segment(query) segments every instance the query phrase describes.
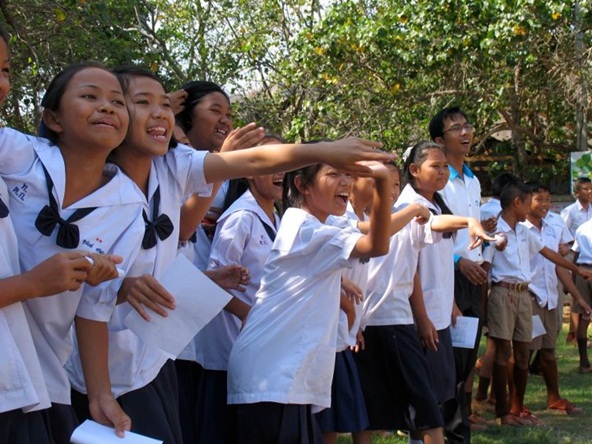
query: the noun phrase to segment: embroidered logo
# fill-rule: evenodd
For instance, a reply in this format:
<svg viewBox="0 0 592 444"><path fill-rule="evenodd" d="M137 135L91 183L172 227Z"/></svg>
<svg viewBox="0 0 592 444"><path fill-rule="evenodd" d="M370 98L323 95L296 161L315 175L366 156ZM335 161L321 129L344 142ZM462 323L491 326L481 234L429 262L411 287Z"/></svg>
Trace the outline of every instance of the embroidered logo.
<svg viewBox="0 0 592 444"><path fill-rule="evenodd" d="M268 240L264 235L260 235L259 244L262 245L269 245Z"/></svg>
<svg viewBox="0 0 592 444"><path fill-rule="evenodd" d="M12 187L12 191L16 198L24 202L28 189L28 185L24 182L20 187L18 186Z"/></svg>
<svg viewBox="0 0 592 444"><path fill-rule="evenodd" d="M90 249L94 249L95 252L100 254L104 254L106 253L104 249L103 249L98 246L95 249L95 243L91 243L88 239L84 239L83 241L82 239L82 245L84 245L90 248ZM98 238L95 239L95 240L100 243L102 243L102 239Z"/></svg>

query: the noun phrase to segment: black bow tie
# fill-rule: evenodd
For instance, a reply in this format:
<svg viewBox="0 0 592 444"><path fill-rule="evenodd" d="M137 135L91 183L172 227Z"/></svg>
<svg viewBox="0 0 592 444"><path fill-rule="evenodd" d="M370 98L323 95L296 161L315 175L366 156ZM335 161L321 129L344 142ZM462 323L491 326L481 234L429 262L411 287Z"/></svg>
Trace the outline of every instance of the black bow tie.
<svg viewBox="0 0 592 444"><path fill-rule="evenodd" d="M7 206L0 197L0 219L2 219L8 216L9 212L9 210Z"/></svg>
<svg viewBox="0 0 592 444"><path fill-rule="evenodd" d="M143 218L145 222L145 233L142 242L142 249L148 249L153 248L157 243L157 239L164 240L168 238L173 232L174 226L168 215L164 214L158 215L160 200L160 192L158 186L154 194L153 203L153 216L152 221L149 220L145 211L143 209Z"/></svg>
<svg viewBox="0 0 592 444"><path fill-rule="evenodd" d="M41 234L49 237L55 229L56 225L60 225L56 240L56 244L64 248L71 249L77 248L80 240L79 227L73 223L81 219L96 209L96 207L92 207L77 209L66 221L60 217L58 205L52 193L53 186L53 182L44 166L49 199L49 205L44 206L36 218L35 225Z"/></svg>

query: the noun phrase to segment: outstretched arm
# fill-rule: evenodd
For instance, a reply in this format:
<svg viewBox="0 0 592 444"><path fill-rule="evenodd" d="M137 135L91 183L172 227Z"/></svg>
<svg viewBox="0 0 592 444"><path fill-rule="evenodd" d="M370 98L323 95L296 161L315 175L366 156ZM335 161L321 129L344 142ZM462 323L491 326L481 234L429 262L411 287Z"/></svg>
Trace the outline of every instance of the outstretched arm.
<svg viewBox="0 0 592 444"><path fill-rule="evenodd" d="M330 142L321 142L313 144L296 144L266 145L254 148L223 153L211 153L206 156L204 165L206 181L213 182L242 177L253 176L293 170L305 166L317 163L322 163L330 165L340 170L348 171L354 174L365 175L371 174L369 167L356 162L367 160L388 161L394 159L395 155L377 150L383 144L362 139L352 138L348 138Z"/></svg>
<svg viewBox="0 0 592 444"><path fill-rule="evenodd" d="M417 219L419 223L425 223L431 217L431 213L427 207L418 203L411 203L400 210L390 215L390 219L389 223L390 229L390 235L394 235L412 220ZM357 226L360 231L365 234L369 232L370 222L366 221L360 221Z"/></svg>

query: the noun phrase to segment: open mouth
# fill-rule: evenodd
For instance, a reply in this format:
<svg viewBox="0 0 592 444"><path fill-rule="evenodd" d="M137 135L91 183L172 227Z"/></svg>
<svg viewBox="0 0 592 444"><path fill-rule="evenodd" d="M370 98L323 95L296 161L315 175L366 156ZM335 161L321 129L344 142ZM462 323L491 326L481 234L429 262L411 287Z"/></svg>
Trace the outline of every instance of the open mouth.
<svg viewBox="0 0 592 444"><path fill-rule="evenodd" d="M225 136L227 135L227 131L222 129L216 128L215 131L216 134L219 134Z"/></svg>
<svg viewBox="0 0 592 444"><path fill-rule="evenodd" d="M339 199L345 204L347 204L349 197L349 193L345 192L341 193L339 193L335 196Z"/></svg>
<svg viewBox="0 0 592 444"><path fill-rule="evenodd" d="M159 140L167 140L167 134L168 132L166 128L162 127L151 127L146 131L148 135L152 138Z"/></svg>

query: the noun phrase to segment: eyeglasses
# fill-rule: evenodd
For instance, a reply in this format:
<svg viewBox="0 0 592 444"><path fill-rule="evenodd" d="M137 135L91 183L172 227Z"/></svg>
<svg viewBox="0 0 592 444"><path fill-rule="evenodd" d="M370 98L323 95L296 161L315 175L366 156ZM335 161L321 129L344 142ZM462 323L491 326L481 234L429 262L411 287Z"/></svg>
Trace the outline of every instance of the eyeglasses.
<svg viewBox="0 0 592 444"><path fill-rule="evenodd" d="M462 132L463 130L468 133L470 133L474 132L475 128L472 124L467 123L463 125L457 124L452 126L448 129L442 133L443 135L449 132L457 134Z"/></svg>

